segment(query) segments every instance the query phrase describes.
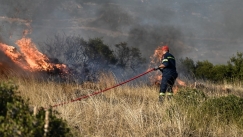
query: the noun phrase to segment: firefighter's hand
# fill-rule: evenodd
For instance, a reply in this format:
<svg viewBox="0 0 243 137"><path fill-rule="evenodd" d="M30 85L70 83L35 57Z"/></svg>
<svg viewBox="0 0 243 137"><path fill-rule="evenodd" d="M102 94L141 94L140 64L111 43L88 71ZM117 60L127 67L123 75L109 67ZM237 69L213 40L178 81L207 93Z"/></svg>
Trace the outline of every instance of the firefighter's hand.
<svg viewBox="0 0 243 137"><path fill-rule="evenodd" d="M159 66L157 67L152 68L155 70L159 70L161 68Z"/></svg>

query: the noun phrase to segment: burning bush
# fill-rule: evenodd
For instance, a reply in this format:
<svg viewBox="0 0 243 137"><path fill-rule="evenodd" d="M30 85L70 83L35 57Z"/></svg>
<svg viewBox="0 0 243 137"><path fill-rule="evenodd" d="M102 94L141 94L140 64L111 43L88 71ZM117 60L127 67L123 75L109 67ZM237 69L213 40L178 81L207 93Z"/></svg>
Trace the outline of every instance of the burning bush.
<svg viewBox="0 0 243 137"><path fill-rule="evenodd" d="M20 47L20 51L15 47L0 43L0 49L6 57L7 58L0 62L7 62L3 64L6 65L4 66L13 64L14 66L18 66L19 69L20 67L23 71L30 72L55 72L59 72L60 74L64 74L68 73L68 69L66 66L66 65L59 63L58 64L51 62L51 60L45 55L38 51L34 43L32 43L31 39L27 38L22 38L15 43ZM18 70L17 67L11 67L11 68L13 71ZM6 61L7 59L11 61Z"/></svg>

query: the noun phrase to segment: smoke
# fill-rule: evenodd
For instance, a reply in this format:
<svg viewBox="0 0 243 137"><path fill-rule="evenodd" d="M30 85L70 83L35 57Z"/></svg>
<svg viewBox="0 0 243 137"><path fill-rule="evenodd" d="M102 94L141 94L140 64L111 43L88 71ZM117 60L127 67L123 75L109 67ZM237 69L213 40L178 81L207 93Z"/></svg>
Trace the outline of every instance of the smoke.
<svg viewBox="0 0 243 137"><path fill-rule="evenodd" d="M17 39L23 36L23 30L30 28L31 32L29 35L35 43L44 42L47 38L51 39L56 33L65 33L65 35L79 35L86 39L97 37L102 37L104 41L112 48L114 44L121 42L127 42L129 46L138 47L145 58L149 59L155 49L162 44L168 44L176 58L188 57L194 60L208 60L213 63L225 63L234 54L238 51L243 51L242 41L243 35L243 10L241 7L243 1L239 0L213 0L209 1L195 0L182 0L178 1L164 0L97 0L23 0L19 1L9 0L0 0L0 37L3 42L13 45ZM38 47L40 49L44 51L45 47ZM30 22L30 26L28 26L26 22Z"/></svg>

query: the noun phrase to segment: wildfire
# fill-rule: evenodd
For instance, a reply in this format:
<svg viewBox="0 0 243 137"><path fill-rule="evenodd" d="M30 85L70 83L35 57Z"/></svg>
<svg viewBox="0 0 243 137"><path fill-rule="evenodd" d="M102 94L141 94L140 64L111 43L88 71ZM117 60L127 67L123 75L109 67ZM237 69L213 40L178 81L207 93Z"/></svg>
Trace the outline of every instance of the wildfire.
<svg viewBox="0 0 243 137"><path fill-rule="evenodd" d="M45 71L49 71L47 72L54 71L56 70L54 69L58 69L63 73L68 73L68 71L67 66L63 64L59 64L51 63L48 57L37 50L36 45L32 42L30 38L27 38L23 37L23 38L17 41L16 43L18 46L20 50L19 52L15 47L7 45L3 43L0 43L0 50L1 50L16 64L25 70L32 72Z"/></svg>

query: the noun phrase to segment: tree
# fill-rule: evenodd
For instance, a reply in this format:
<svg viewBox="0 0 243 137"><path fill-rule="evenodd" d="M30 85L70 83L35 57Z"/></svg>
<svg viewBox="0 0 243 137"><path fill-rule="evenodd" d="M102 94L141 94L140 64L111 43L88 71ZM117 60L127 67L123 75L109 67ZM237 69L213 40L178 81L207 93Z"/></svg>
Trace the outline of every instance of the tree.
<svg viewBox="0 0 243 137"><path fill-rule="evenodd" d="M213 67L211 73L212 76L210 76L211 80L215 81L216 82L222 82L222 81L227 79L228 78L227 75L228 77L227 72L227 66L225 65L216 65L214 66Z"/></svg>
<svg viewBox="0 0 243 137"><path fill-rule="evenodd" d="M236 56L231 57L230 60L231 61L228 61L229 68L230 66L232 70L232 77L237 79L239 80L243 80L243 53L239 52L237 52Z"/></svg>
<svg viewBox="0 0 243 137"><path fill-rule="evenodd" d="M212 72L213 64L206 60L204 61L198 61L196 64L195 74L197 78L210 79L213 77Z"/></svg>
<svg viewBox="0 0 243 137"><path fill-rule="evenodd" d="M112 50L105 44L101 38L94 38L90 39L87 41L82 38L83 37L77 36L67 36L56 35L54 38L44 43L44 45L39 47L45 48L43 49L42 49L47 56L53 59L50 61L55 61L55 63L59 62L66 64L71 71L71 74L74 74L70 78L81 81L94 80L97 78L97 74L99 70L104 70L109 68L109 65L113 64L114 65L117 61L117 60ZM83 76L77 75L75 74L83 74L81 75Z"/></svg>
<svg viewBox="0 0 243 137"><path fill-rule="evenodd" d="M189 74L187 75L191 77L194 76L195 71L196 67L194 61L190 58L186 57L185 59L181 59L179 60L180 62L179 61L180 66L179 66L181 70L182 71L187 74Z"/></svg>
<svg viewBox="0 0 243 137"><path fill-rule="evenodd" d="M46 47L43 49L48 56L52 58L57 58L56 60L67 65L71 69L71 73L74 74L71 78L82 82L85 81L93 81L97 80L99 72L109 70L113 67L120 67L124 69L129 68L135 71L140 65L144 65L145 61L141 54L140 50L137 48L127 46L127 43L123 42L115 45L115 51L111 50L109 46L105 44L101 38L92 38L86 41L82 37L78 36L67 36L69 37L57 35L52 40L45 43L45 45L39 47ZM83 75L76 75L81 74Z"/></svg>
<svg viewBox="0 0 243 137"><path fill-rule="evenodd" d="M144 60L146 59L142 58L140 50L138 48L130 47L127 46L127 43L123 42L120 43L115 45L116 49L116 57L118 60L117 64L119 67L126 68L130 68L134 70L140 65L141 65L146 61Z"/></svg>
<svg viewBox="0 0 243 137"><path fill-rule="evenodd" d="M89 39L88 43L87 41L87 46L85 50L86 55L91 59L96 60L102 61L101 60L108 63L115 64L117 60L116 59L114 55L112 50L110 50L110 49L107 45L106 46L103 42L101 38L92 38L94 39Z"/></svg>

